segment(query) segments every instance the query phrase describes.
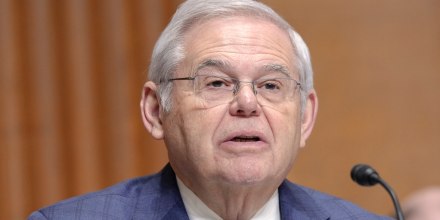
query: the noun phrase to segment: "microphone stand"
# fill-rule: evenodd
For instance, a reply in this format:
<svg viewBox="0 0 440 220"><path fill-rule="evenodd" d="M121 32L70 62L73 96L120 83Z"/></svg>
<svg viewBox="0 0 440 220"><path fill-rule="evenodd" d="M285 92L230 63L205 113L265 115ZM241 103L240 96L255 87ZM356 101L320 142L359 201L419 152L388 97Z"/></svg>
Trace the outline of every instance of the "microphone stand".
<svg viewBox="0 0 440 220"><path fill-rule="evenodd" d="M395 211L396 216L397 220L404 220L403 212L400 205L399 201L395 192L394 191L388 183L381 178L379 177L378 176L377 180L379 184L383 186L390 196L394 205Z"/></svg>

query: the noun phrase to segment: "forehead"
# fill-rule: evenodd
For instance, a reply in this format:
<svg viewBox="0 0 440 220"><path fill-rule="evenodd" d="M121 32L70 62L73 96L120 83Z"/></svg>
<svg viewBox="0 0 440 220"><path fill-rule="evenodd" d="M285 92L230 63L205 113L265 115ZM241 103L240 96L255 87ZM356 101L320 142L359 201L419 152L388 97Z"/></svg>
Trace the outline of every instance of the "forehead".
<svg viewBox="0 0 440 220"><path fill-rule="evenodd" d="M199 22L186 32L184 42L186 64L192 66L201 64L207 60L223 60L227 63L236 66L249 67L249 65L259 68L262 66L275 65L285 66L289 72L296 72L294 66L295 57L292 44L287 32L268 20L256 17L242 16L233 16L229 17L212 18L208 20Z"/></svg>

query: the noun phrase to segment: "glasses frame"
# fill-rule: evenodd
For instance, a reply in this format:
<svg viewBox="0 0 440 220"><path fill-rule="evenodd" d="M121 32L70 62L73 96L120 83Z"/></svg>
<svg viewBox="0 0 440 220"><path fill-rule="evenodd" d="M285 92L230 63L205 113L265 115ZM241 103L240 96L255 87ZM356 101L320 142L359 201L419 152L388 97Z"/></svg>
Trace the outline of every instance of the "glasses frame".
<svg viewBox="0 0 440 220"><path fill-rule="evenodd" d="M232 77L224 76L218 76L212 75L212 76L216 77L220 78L231 79L233 82L234 80L234 88L232 91L232 92L234 96L237 94L241 87L239 86L243 83L251 84L254 95L257 95L258 93L256 88L255 87L255 82L261 79L259 79L251 81L242 81ZM181 81L186 81L184 80L193 81L199 76L211 76L211 75L196 75L192 77L181 77L173 78L166 80L166 82ZM276 77L278 78L267 78L267 80L276 79L284 79L291 80L295 82L295 91L298 87L299 88L301 92L302 88L302 84L295 79L289 78L288 77L284 78Z"/></svg>

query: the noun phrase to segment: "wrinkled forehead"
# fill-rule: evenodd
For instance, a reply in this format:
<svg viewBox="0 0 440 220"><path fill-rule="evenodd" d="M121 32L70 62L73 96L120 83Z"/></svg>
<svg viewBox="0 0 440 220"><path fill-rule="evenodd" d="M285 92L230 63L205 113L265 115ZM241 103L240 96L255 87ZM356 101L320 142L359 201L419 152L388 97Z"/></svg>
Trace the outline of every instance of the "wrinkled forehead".
<svg viewBox="0 0 440 220"><path fill-rule="evenodd" d="M205 66L215 64L218 66L231 66L227 61L223 61L214 55L229 53L234 54L229 50L231 45L236 48L242 48L243 55L235 57L240 60L245 59L243 56L251 57L256 53L260 52L272 55L273 61L263 64L265 68L275 68L285 73L296 74L298 68L297 63L298 61L290 36L287 31L281 28L275 23L265 18L253 16L234 15L236 16L223 16L210 18L205 20L201 20L193 24L191 28L187 30L184 36L184 45L185 57L197 63L192 64ZM214 57L197 57L193 54L199 55L205 51L210 51L206 53ZM276 62L277 58L279 58L279 62ZM202 60L193 60L198 58ZM249 43L249 47L245 46Z"/></svg>

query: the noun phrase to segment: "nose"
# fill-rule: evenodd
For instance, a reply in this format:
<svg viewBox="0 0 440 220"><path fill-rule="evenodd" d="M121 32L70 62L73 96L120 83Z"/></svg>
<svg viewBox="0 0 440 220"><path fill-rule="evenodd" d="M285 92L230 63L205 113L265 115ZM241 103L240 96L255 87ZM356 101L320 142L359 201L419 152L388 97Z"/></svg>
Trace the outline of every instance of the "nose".
<svg viewBox="0 0 440 220"><path fill-rule="evenodd" d="M235 95L233 102L231 103L230 110L230 114L235 116L246 117L257 116L261 113L261 108L259 104L255 93L253 87L252 83L241 83L241 85L236 92Z"/></svg>

